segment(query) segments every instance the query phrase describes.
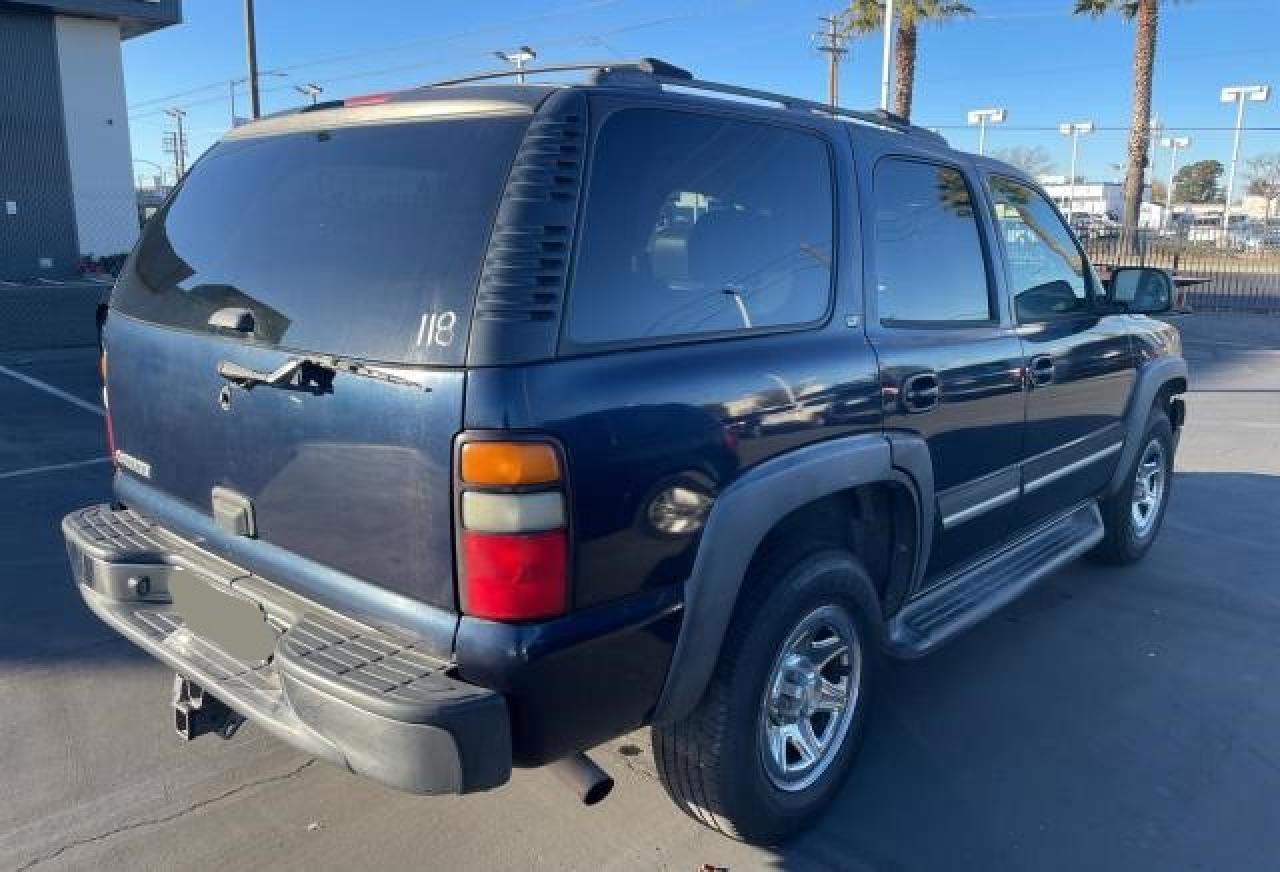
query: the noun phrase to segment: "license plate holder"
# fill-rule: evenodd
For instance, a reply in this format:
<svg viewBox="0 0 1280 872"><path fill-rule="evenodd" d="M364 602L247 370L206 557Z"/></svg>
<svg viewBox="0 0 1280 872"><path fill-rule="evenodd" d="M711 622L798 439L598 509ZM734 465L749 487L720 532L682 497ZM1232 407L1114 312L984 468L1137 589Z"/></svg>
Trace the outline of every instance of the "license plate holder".
<svg viewBox="0 0 1280 872"><path fill-rule="evenodd" d="M178 569L170 574L168 586L177 611L191 633L213 644L238 660L255 665L266 662L273 655L277 634L267 621L265 612L259 604L235 593L192 572Z"/></svg>

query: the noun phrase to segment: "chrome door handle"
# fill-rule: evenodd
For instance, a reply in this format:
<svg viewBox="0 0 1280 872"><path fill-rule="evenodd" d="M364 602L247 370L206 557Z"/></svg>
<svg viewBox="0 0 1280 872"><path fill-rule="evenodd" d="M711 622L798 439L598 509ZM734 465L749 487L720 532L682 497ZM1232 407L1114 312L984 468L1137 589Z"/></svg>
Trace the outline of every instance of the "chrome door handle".
<svg viewBox="0 0 1280 872"><path fill-rule="evenodd" d="M1053 382L1055 365L1052 357L1048 355L1040 355L1031 359L1028 369L1028 376L1032 386L1044 386Z"/></svg>

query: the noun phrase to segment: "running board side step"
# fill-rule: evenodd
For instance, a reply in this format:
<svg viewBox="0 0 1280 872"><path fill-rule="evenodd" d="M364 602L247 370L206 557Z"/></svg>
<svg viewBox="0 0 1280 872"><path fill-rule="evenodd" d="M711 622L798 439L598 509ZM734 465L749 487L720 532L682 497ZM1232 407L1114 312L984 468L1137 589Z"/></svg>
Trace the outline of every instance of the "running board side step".
<svg viewBox="0 0 1280 872"><path fill-rule="evenodd" d="M961 571L929 592L907 604L889 623L888 644L890 654L910 659L923 656L1019 597L1043 578L1093 548L1104 536L1103 523L1096 502L1089 502L1070 511L1031 532L1005 550Z"/></svg>

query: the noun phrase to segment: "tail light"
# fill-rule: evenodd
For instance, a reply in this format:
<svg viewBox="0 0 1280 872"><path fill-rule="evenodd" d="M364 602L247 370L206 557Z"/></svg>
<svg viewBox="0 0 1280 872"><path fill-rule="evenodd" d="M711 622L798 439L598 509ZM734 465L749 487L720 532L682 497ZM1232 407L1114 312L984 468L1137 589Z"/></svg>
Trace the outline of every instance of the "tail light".
<svg viewBox="0 0 1280 872"><path fill-rule="evenodd" d="M115 464L116 451L112 419L107 386L108 360L107 352L104 348L100 353L98 369L102 384L102 399L104 414L105 433L109 459Z"/></svg>
<svg viewBox="0 0 1280 872"><path fill-rule="evenodd" d="M472 441L462 443L458 454L459 502L459 573L462 610L468 615L497 621L527 621L563 615L568 605L568 536L562 469L556 448L546 442L506 442Z"/></svg>

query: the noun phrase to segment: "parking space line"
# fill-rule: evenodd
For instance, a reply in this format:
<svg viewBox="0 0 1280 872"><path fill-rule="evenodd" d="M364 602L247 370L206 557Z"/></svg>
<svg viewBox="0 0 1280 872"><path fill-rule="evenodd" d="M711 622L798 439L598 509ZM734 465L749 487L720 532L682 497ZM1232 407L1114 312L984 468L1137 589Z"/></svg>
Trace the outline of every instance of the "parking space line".
<svg viewBox="0 0 1280 872"><path fill-rule="evenodd" d="M103 456L86 460L33 467L0 473L0 480L15 478L43 473L78 468L110 462L110 457Z"/></svg>
<svg viewBox="0 0 1280 872"><path fill-rule="evenodd" d="M85 410L105 417L105 411L99 406L77 397L70 393L45 382L22 373L0 364L0 373L9 377L27 384L32 387L64 400Z"/></svg>

